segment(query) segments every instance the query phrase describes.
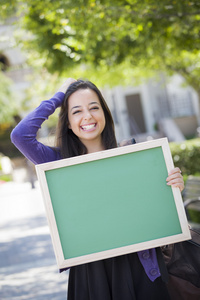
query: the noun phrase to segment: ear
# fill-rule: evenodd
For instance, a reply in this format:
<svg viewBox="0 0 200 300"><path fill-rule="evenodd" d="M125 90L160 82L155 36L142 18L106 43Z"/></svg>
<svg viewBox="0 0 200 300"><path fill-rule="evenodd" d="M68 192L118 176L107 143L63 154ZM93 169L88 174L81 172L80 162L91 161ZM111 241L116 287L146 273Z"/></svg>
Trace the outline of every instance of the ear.
<svg viewBox="0 0 200 300"><path fill-rule="evenodd" d="M70 125L69 121L67 125L69 129L73 129L71 127L71 123Z"/></svg>

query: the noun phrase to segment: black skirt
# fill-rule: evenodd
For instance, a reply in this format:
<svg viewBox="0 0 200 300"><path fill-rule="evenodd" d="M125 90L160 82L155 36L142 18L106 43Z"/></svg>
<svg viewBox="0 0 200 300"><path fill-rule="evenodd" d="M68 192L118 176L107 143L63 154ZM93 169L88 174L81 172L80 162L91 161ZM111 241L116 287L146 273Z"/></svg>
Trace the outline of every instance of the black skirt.
<svg viewBox="0 0 200 300"><path fill-rule="evenodd" d="M159 276L153 283L148 277L145 272L143 267L140 262L136 252L131 254L125 255L95 262L73 267L70 269L68 289L68 300L169 300L170 298L165 284Z"/></svg>

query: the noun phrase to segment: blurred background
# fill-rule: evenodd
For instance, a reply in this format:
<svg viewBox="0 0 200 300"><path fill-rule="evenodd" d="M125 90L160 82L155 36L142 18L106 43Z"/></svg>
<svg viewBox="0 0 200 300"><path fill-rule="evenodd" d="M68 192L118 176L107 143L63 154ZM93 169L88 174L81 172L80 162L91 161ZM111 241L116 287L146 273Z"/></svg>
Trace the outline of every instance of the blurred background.
<svg viewBox="0 0 200 300"><path fill-rule="evenodd" d="M20 288L16 290L16 281L12 286L9 275L18 274L15 280L19 280L19 272L13 270L13 264L22 268L25 252L31 263L30 249L25 247L29 241L32 245L34 235L41 239L40 233L45 227L46 241L43 246L37 243L40 250L50 249L49 235L43 206L35 172L34 166L23 157L10 141L11 130L23 117L43 100L50 98L67 77L82 78L92 81L101 89L114 118L117 139L118 143L134 138L139 142L165 137L169 140L174 164L181 168L186 185L182 199L189 205L187 211L189 221L198 229L200 225L200 143L200 4L198 0L180 1L132 0L122 1L106 0L59 0L55 1L23 0L2 0L0 14L0 212L0 225L3 233L0 237L0 257L4 264L0 264L0 273L6 281L2 286L2 299L9 299L10 295L18 299L64 299L66 277L60 277L61 294L57 293L50 297L43 293L31 295L19 283ZM39 141L53 146L58 111L45 122L38 135ZM24 255L19 255L15 263L11 258L22 229L22 223L27 225L24 228L24 239L33 230L38 230L37 234L32 232L28 241L23 240L19 246ZM55 266L53 251L51 248L49 261L43 267L48 268L50 263ZM46 257L35 253L34 260L40 262ZM45 287L56 286L45 278ZM36 292L37 282L32 279L32 290ZM8 244L8 235L12 233L12 237ZM20 232L13 232L17 227ZM29 217L33 218L31 224Z"/></svg>

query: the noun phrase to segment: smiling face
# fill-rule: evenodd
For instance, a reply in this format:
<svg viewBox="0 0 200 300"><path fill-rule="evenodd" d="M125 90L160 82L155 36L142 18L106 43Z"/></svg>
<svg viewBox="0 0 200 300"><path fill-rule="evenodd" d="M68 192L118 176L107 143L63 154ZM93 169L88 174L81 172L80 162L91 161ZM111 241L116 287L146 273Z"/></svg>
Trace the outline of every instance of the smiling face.
<svg viewBox="0 0 200 300"><path fill-rule="evenodd" d="M87 148L89 153L91 148L100 150L104 149L103 148L102 141L102 137L101 135L105 127L105 122L106 124L104 113L99 99L97 95L93 90L89 89L80 89L75 92L71 94L68 100L68 116L69 124L68 126L73 132Z"/></svg>

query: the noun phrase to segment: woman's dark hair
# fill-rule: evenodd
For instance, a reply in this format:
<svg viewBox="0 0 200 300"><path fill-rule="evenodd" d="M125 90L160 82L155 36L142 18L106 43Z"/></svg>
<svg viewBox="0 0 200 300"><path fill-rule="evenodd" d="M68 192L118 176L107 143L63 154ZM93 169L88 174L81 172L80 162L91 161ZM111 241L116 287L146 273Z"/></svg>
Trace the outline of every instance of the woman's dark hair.
<svg viewBox="0 0 200 300"><path fill-rule="evenodd" d="M67 158L80 155L88 153L85 146L73 132L72 130L68 128L69 123L68 116L68 100L71 95L78 90L83 89L91 89L96 93L98 97L104 113L106 122L105 127L102 133L102 141L105 149L109 149L117 147L117 143L115 137L114 124L111 113L100 91L94 84L89 81L78 80L70 85L66 91L64 100L60 111L56 135L56 145L60 150L62 158Z"/></svg>

